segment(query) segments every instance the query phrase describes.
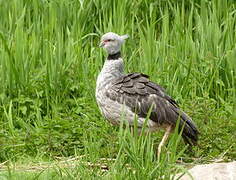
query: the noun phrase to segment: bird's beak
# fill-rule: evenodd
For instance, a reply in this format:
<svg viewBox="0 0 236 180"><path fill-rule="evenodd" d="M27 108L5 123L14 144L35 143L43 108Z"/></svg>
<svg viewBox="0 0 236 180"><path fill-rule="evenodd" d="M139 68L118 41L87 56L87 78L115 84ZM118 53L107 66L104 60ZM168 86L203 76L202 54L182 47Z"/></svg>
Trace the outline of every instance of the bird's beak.
<svg viewBox="0 0 236 180"><path fill-rule="evenodd" d="M99 46L99 47L103 47L105 44L104 40L103 42L102 40Z"/></svg>

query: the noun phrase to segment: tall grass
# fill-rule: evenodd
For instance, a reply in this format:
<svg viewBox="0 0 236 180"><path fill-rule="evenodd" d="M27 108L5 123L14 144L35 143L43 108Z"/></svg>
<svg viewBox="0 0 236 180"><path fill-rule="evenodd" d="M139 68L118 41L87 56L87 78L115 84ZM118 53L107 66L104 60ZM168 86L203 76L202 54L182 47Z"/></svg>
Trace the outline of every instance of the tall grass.
<svg viewBox="0 0 236 180"><path fill-rule="evenodd" d="M116 157L122 145L118 141L117 129L112 127L102 118L96 105L94 94L96 77L100 70L106 56L98 46L100 37L103 33L111 31L121 34L129 34L130 38L125 44L122 51L126 66L126 72L140 71L149 75L153 81L157 82L167 89L167 90L193 118L202 133L200 141L202 148L183 156L188 159L189 155L206 159L220 158L224 153L224 158L229 159L235 158L235 120L232 116L233 108L236 98L236 77L235 73L236 51L235 43L236 39L236 13L235 9L236 3L232 0L223 1L219 0L213 1L198 0L194 1L181 0L177 1L158 1L150 0L146 1L138 0L134 1L122 0L109 1L95 0L88 1L68 0L20 0L0 1L0 127L0 162L10 161L19 161L30 158L37 160L43 160L57 156L63 156L86 155L88 161L98 161L102 157ZM118 157L119 163L114 165L113 175L117 174L119 167L130 151L129 142L126 146L126 154ZM161 136L154 134L149 143L152 145L159 142ZM154 160L146 161L150 164L151 169L155 165ZM133 166L130 155L127 161ZM124 175L132 171L125 170ZM134 158L140 158L138 153Z"/></svg>

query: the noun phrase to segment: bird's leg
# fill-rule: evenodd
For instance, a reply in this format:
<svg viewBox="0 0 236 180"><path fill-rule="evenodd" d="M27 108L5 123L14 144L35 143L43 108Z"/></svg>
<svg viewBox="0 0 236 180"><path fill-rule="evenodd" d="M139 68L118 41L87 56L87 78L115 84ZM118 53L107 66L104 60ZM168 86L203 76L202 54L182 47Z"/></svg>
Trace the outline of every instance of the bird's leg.
<svg viewBox="0 0 236 180"><path fill-rule="evenodd" d="M162 146L164 145L170 134L172 130L172 126L167 126L165 133L158 147L158 155L157 153L158 157L158 161L160 159L160 155Z"/></svg>

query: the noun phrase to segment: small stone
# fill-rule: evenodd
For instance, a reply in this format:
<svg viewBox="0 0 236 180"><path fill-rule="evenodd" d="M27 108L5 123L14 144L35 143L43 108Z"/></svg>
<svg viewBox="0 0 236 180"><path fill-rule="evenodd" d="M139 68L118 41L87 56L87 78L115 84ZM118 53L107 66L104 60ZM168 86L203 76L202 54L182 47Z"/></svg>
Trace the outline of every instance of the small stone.
<svg viewBox="0 0 236 180"><path fill-rule="evenodd" d="M234 162L222 163L216 163L197 165L195 166L189 170L188 171L185 175L180 178L180 180L221 180L236 180L236 161L232 161ZM182 174L177 174L174 179L178 179L181 175ZM189 175L190 173L191 175L191 176Z"/></svg>

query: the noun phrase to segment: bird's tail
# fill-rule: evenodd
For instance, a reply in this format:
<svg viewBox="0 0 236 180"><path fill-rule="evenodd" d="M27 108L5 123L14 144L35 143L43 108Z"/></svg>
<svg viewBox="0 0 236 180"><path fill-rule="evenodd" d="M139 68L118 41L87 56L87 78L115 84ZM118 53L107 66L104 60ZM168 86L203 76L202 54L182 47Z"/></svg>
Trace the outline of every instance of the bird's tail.
<svg viewBox="0 0 236 180"><path fill-rule="evenodd" d="M190 146L195 145L197 145L198 138L199 132L196 126L192 120L187 114L182 111L178 109L178 113L181 119L180 120L179 127L180 125L180 130L182 130L182 136L185 142L186 143L190 145Z"/></svg>

